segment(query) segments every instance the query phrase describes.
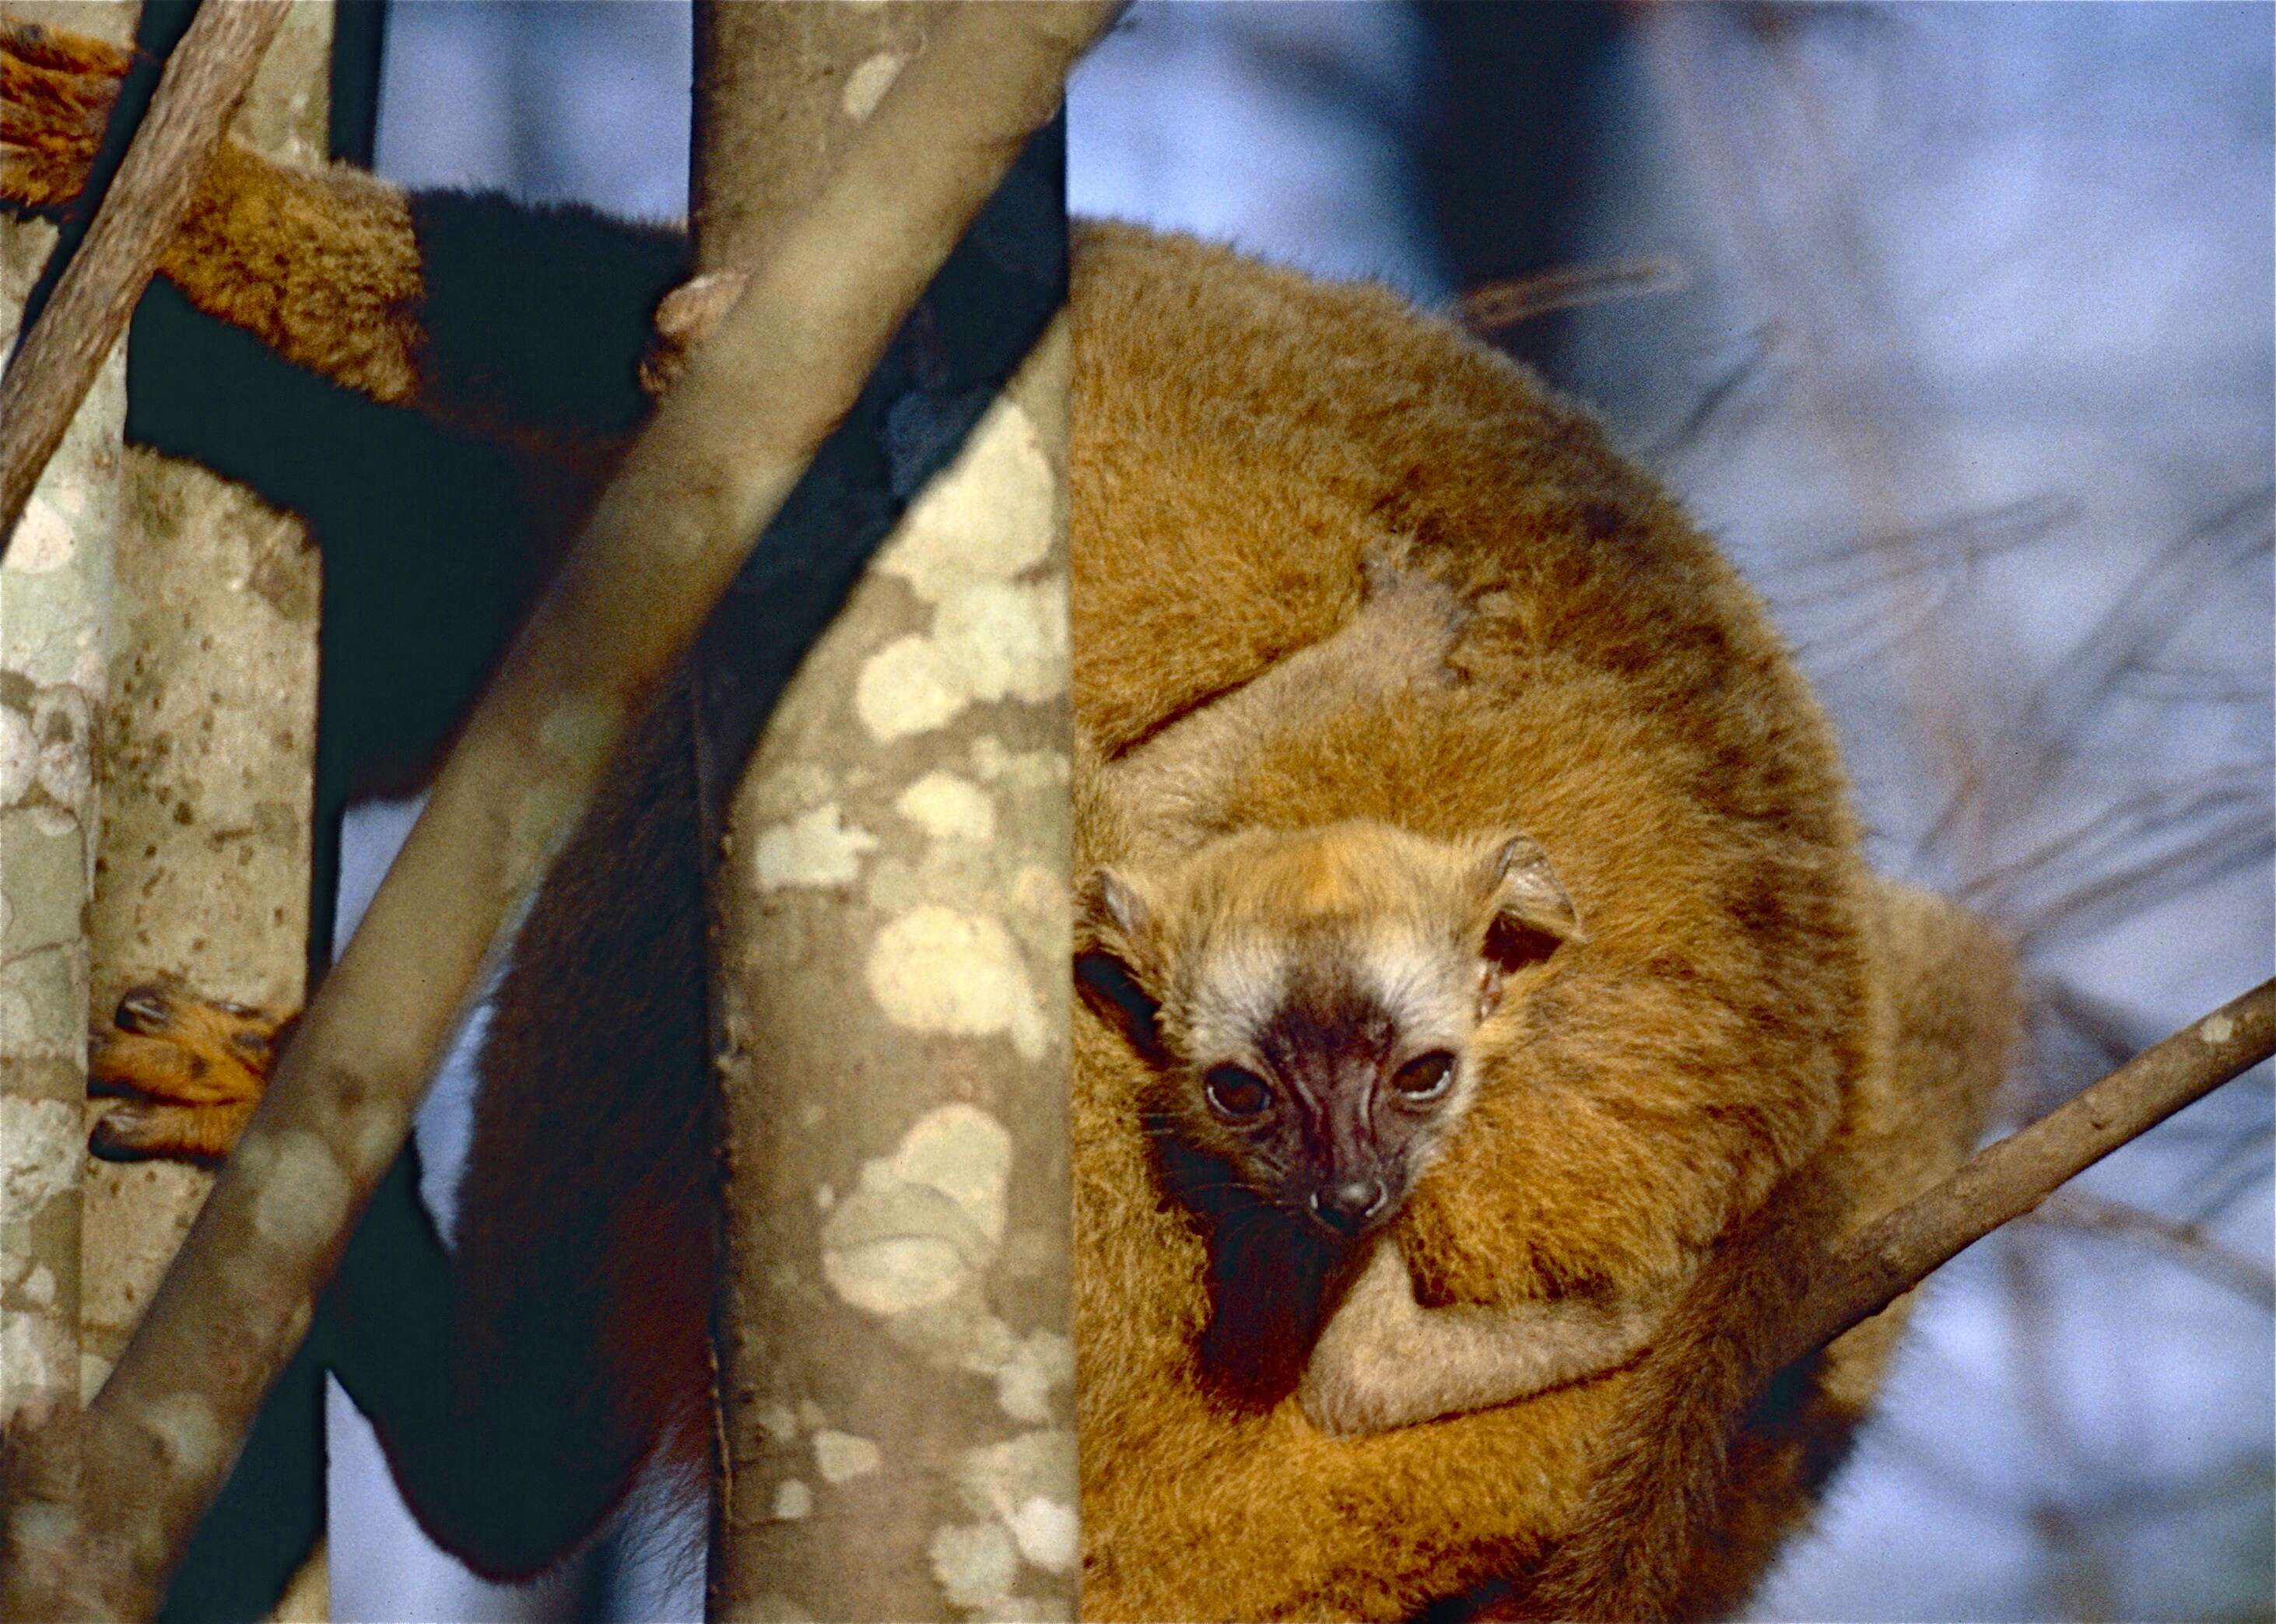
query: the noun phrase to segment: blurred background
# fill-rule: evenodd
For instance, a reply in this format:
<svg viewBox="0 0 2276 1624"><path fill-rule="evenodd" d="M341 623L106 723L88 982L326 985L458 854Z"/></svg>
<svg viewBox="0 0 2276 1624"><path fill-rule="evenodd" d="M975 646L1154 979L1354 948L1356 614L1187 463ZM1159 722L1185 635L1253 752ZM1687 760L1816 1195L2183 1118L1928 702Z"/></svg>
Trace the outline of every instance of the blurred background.
<svg viewBox="0 0 2276 1624"><path fill-rule="evenodd" d="M2038 1114L2131 1052L2272 973L2272 491L2276 491L2270 6L2257 4L1463 4L1141 3L1081 71L1070 100L1071 207L1192 231L1328 276L1374 277L1478 325L1602 414L1618 442L1664 475L1771 602L1840 724L1879 867L1969 899L2021 944L2034 993L2034 1050L2000 1105L2003 1127ZM2265 1619L2272 1615L2276 1102L2265 1066L2160 1127L1936 1277L1880 1408L1810 1532L1795 1541L1751 1610L1756 1619ZM376 165L405 185L487 187L655 217L684 209L690 33L679 4L407 0L386 15ZM580 1572L525 1591L481 1586L418 1540L345 1400L333 1393L331 1563L339 1619L700 1617L701 1523L636 1508ZM360 816L342 884L351 919L407 816L382 808ZM433 1197L446 1206L465 1100L446 1086L421 1119Z"/></svg>

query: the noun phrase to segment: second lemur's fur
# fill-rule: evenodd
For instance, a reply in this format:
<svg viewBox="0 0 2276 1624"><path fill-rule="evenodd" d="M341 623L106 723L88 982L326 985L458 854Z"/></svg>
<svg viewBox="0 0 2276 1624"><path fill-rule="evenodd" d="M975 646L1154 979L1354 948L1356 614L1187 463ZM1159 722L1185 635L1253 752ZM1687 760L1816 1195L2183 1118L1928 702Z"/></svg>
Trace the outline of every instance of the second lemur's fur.
<svg viewBox="0 0 2276 1624"><path fill-rule="evenodd" d="M2010 1008L2001 954L1959 914L1866 875L1828 726L1755 599L1661 489L1518 368L1377 289L1328 286L1183 239L1089 226L1074 258L1070 488L1079 873L1105 873L1088 939L1129 974L1076 1015L1073 1089L1085 1613L1112 1618L1402 1617L1448 1597L1573 1613L1695 1612L1737 1599L1805 1508L1874 1388L1893 1319L1871 1321L1765 1390L1738 1331L1777 1311L1781 1260L1919 1188L1957 1157L1999 1065ZM687 752L651 731L574 839L521 936L487 1048L456 1271L379 1288L353 1249L322 1320L421 1520L479 1567L527 1572L573 1544L607 1510L656 1435L700 1465L708 1235L700 891ZM238 343L221 321L389 408L340 452L360 469L415 411L480 444L516 498L503 535L454 526L452 545L527 586L638 418L637 364L680 250L669 239L465 200L406 197L359 175L299 175L236 153L217 167L162 266L197 342ZM1209 896L1279 931L1311 917L1274 877L1378 874L1365 853L1448 886L1427 919L1454 938L1391 1040L1350 1066L1346 1037L1372 1029L1285 981L1250 1023L1206 1024L1189 930ZM0 32L0 197L49 207L76 195L71 125L112 68L65 40ZM1404 1066L1443 1054L1461 1107L1381 1135L1369 1163L1350 1125L1303 1127L1275 1150L1199 1115L1215 1066L1333 1105L1399 1089ZM1250 731L1255 696L1309 681L1386 567L1460 605L1460 624L1425 668L1343 683ZM143 381L146 431L317 503L334 480L277 421L237 447L187 376ZM1400 907L1376 898L1282 962L1361 983ZM1433 1327L1478 1344L1410 1395L1378 1370ZM1535 937L1473 943L1455 875ZM328 595L399 590L383 551L329 575ZM1324 1197L1364 1250L1307 1217L1320 1165L1353 1187ZM1233 1166L1248 1205L1175 1162L1188 1149ZM563 307L545 323L487 323L482 310L542 297ZM1453 984L1475 989L1470 1023L1422 1035ZM510 615L484 619L451 672L477 671ZM412 760L444 731L428 727L368 742ZM1210 862L1251 850L1270 858L1210 891ZM375 502L424 488L409 465L368 482ZM1513 1377L1503 1329L1546 1354ZM529 245L548 231L582 246L554 260ZM1348 1437L1441 1406L1462 1414ZM1223 1075L1230 1116L1255 1096Z"/></svg>

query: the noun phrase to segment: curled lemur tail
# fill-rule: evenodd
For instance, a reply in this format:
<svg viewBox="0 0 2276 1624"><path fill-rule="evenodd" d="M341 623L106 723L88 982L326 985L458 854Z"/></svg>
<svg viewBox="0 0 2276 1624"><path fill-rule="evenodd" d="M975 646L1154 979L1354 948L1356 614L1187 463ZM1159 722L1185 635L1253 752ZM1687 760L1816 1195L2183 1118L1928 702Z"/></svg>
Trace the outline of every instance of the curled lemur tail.
<svg viewBox="0 0 2276 1624"><path fill-rule="evenodd" d="M322 1354L378 1431L406 1501L429 1535L480 1574L525 1578L549 1566L593 1531L620 1499L658 1440L672 1466L700 1475L706 1462L712 1175L700 846L683 689L675 686L611 774L527 918L495 1003L468 1167L459 1195L458 1257L446 1257L409 1186L411 1163L399 1163L367 1211L319 1317Z"/></svg>
<svg viewBox="0 0 2276 1624"><path fill-rule="evenodd" d="M1555 1549L1512 1607L1489 1609L1495 1616L1545 1620L1638 1620L1708 1615L1719 1610L1686 1594L1703 1534L1725 1522L1726 1498L1738 1475L1731 1441L1741 1421L1758 1426L1773 1406L1794 1410L1814 1383L1821 1355L1802 1362L1773 1393L1763 1393L1780 1309L1808 1286L1807 1264L1815 1242L1838 1218L1842 1200L1835 1180L1814 1163L1786 1180L1755 1218L1729 1233L1668 1321L1654 1353L1637 1370L1617 1429L1606 1446L1610 1467L1592 1485L1575 1520L1576 1532Z"/></svg>
<svg viewBox="0 0 2276 1624"><path fill-rule="evenodd" d="M1847 1452L1911 1297L1803 1359L1775 1370L1784 1321L1817 1287L1822 1236L1847 1233L1944 1178L1969 1151L2007 1066L2020 1023L2013 956L1985 926L1940 899L1884 882L1872 925L1886 969L1892 1058L1884 1075L1861 1082L1855 1106L1827 1150L1789 1177L1751 1219L1725 1238L1641 1368L1572 1536L1547 1559L1503 1617L1633 1620L1724 1616L1735 1609Z"/></svg>
<svg viewBox="0 0 2276 1624"><path fill-rule="evenodd" d="M544 1423L556 1436L580 1440L557 1466L588 1480L577 1494L596 1518L618 1499L651 1445L697 1483L709 1468L709 1326L716 1189L702 852L686 687L676 682L633 741L538 896L492 1005L458 1237L466 1345L458 1369L464 1402L560 1406L573 1421ZM552 1392L528 1393L533 1375Z"/></svg>

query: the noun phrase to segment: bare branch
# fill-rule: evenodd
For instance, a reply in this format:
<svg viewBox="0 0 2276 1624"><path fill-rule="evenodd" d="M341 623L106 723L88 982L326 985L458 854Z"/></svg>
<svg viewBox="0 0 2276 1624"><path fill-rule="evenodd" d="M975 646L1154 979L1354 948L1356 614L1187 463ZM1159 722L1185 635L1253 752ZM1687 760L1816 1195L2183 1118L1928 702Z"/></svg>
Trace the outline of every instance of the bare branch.
<svg viewBox="0 0 2276 1624"><path fill-rule="evenodd" d="M134 1339L85 1420L76 1499L19 1497L10 1507L0 1614L15 1619L150 1615L173 1560L227 1473L261 1398L297 1344L359 1212L405 1138L411 1112L496 934L520 906L590 796L611 749L653 694L833 425L842 418L894 330L1023 145L1059 102L1068 67L1116 8L1086 4L959 8L930 50L897 80L832 182L800 217L645 432L468 725L361 929L322 990Z"/></svg>
<svg viewBox="0 0 2276 1624"><path fill-rule="evenodd" d="M1689 285L1689 274L1680 259L1664 253L1606 262L1566 267L1484 284L1464 291L1457 303L1461 320L1476 332L1494 336L1548 313L1612 300L1681 291Z"/></svg>
<svg viewBox="0 0 2276 1624"><path fill-rule="evenodd" d="M1066 643L1036 641L1015 612L973 635L942 631L965 602L1028 603L1054 621L1066 613L1065 429L1070 349L1063 320L1037 334L1063 298L1066 233L1056 135L1044 134L973 233L988 251L952 264L943 283L966 290L913 320L937 359L895 383L877 421L934 422L922 459L886 443L827 527L919 490L871 570L783 691L732 800L714 882L713 1011L725 1181L715 1307L717 1468L709 1573L711 1616L930 1619L1074 1616L1080 1564L1069 1282L1066 893L1072 822ZM868 7L757 6L713 0L697 6L696 262L716 271L744 262L855 139L876 83L929 58L952 10L913 0ZM828 883L740 856L780 846L787 783L814 784L848 840ZM1036 672L975 704L897 664L893 652L955 635L958 664ZM701 750L725 769L740 763L740 698L700 672ZM910 558L954 555L960 586L910 589ZM912 813L951 785L977 815L954 827ZM939 1203L915 1167L954 1162L964 1206ZM983 1461L1008 1484L983 1507L965 1484ZM980 930L943 954L929 933L954 919ZM975 548L951 514L988 513L990 544ZM1041 994L974 995L977 975ZM975 767L991 755L1023 763L1016 777ZM908 1260L877 1273L882 1245ZM924 379L955 377L952 397Z"/></svg>
<svg viewBox="0 0 2276 1624"><path fill-rule="evenodd" d="M0 383L0 558L44 468L157 266L163 246L182 221L222 142L229 117L243 96L268 46L290 10L288 0L235 0L202 6L169 60L154 98L78 254Z"/></svg>
<svg viewBox="0 0 2276 1624"><path fill-rule="evenodd" d="M1817 1273L1815 1289L1787 1330L1782 1363L1828 1341L1878 1310L1976 1239L2039 1205L2058 1186L2123 1144L2264 1059L2276 1048L2276 982L2267 982L2145 1051L2052 1112L1981 1152L1946 1182L1869 1225L1842 1245Z"/></svg>

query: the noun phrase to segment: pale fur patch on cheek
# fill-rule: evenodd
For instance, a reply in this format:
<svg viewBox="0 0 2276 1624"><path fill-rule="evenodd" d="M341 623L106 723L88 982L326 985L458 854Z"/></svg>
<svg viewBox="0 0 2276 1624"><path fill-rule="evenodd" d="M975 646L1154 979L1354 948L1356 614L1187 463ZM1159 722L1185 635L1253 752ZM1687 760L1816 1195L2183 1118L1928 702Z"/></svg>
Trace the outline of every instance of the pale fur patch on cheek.
<svg viewBox="0 0 2276 1624"><path fill-rule="evenodd" d="M1458 1061L1452 1087L1427 1123L1415 1130L1408 1142L1406 1172L1411 1185L1435 1161L1462 1122L1476 1096L1480 1069L1462 1046L1453 1045Z"/></svg>
<svg viewBox="0 0 2276 1624"><path fill-rule="evenodd" d="M1418 1136L1410 1172L1416 1176L1434 1159L1470 1109L1478 1088L1479 1068L1467 1053L1462 1053L1449 1095L1439 1110L1428 1136Z"/></svg>

